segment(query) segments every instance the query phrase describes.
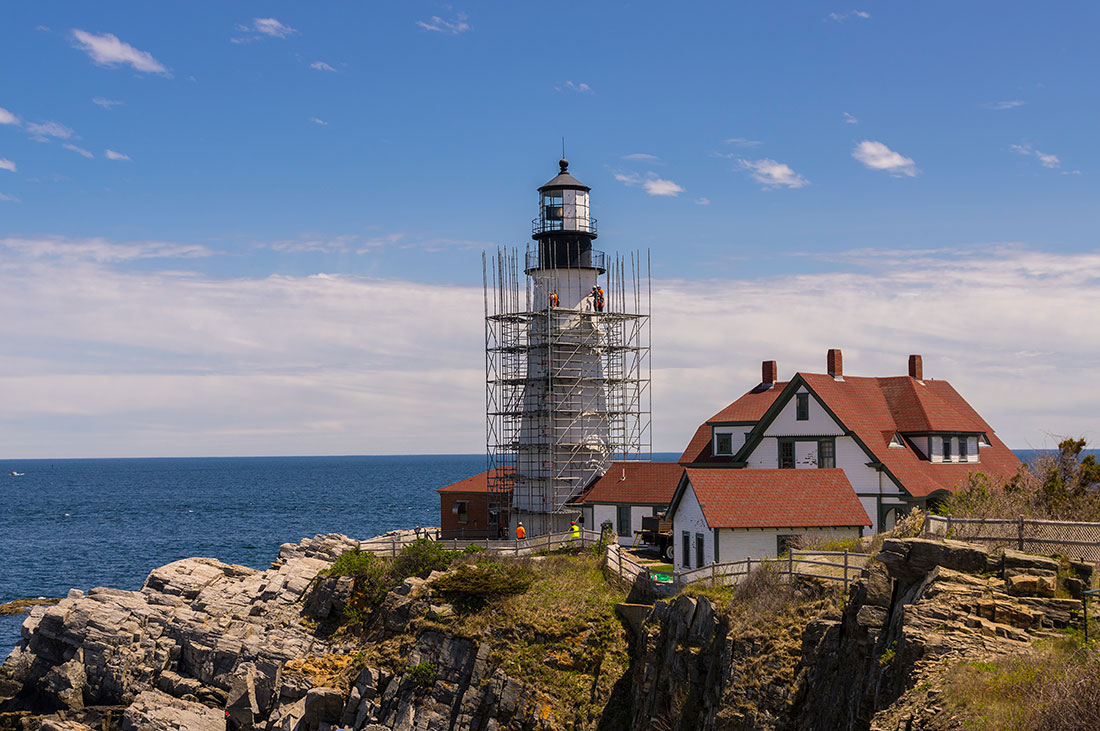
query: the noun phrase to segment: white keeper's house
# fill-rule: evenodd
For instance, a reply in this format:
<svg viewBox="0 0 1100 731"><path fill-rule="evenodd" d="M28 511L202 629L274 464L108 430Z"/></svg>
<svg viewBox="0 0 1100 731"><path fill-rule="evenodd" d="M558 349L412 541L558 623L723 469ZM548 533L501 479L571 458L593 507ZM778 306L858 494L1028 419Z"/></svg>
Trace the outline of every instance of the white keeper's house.
<svg viewBox="0 0 1100 731"><path fill-rule="evenodd" d="M861 535L865 527L874 532L886 530L914 506L925 508L966 482L971 471L1008 479L1016 473L1021 463L989 426L947 381L924 378L921 356L910 356L908 375L885 377L845 376L840 349L828 350L826 374L797 373L788 381L779 381L775 360L762 363L762 382L702 424L679 460L684 469L670 507L678 567L696 567L713 561L778 555L793 537L817 532L842 537Z"/></svg>

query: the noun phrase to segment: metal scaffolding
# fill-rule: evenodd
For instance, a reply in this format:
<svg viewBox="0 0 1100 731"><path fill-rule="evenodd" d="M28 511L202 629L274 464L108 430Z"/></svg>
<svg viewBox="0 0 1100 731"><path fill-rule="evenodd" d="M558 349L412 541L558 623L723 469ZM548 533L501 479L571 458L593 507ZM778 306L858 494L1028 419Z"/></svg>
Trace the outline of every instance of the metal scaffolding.
<svg viewBox="0 0 1100 731"><path fill-rule="evenodd" d="M486 423L490 531L505 532L515 516L524 521L530 536L565 527L577 511L566 504L606 470L613 460L648 460L652 457L650 331L651 290L648 251L608 259L595 250L584 254L599 258L599 283L607 294L602 312L587 298L576 308L554 307L547 302L545 283L562 274L556 268L544 266L535 247L522 260L517 249L500 249L494 255L483 256L485 317Z"/></svg>

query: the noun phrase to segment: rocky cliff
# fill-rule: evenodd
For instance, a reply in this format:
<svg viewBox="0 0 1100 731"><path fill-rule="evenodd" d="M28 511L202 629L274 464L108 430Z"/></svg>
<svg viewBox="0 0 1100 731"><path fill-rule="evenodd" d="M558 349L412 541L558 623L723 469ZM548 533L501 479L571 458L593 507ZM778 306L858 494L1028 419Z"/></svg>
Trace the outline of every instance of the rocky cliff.
<svg viewBox="0 0 1100 731"><path fill-rule="evenodd" d="M1026 651L1036 639L1061 636L1057 631L1079 626L1080 600L1054 597L1060 583L1076 589L1095 585L1094 566L1075 562L1060 580L1058 560L1006 551L992 555L981 547L950 541L886 539L877 559L851 587L840 609L815 599L824 588L803 587L792 594L784 608L747 622L743 611L717 611L711 598L682 596L656 605L643 626L637 646L632 704L634 729L795 729L814 731L961 729L966 720L941 703L941 676L958 662L984 660Z"/></svg>
<svg viewBox="0 0 1100 731"><path fill-rule="evenodd" d="M1092 567L1013 553L992 554L971 544L887 539L878 558L845 595L810 579L780 586L779 578L761 575L737 591L706 591L656 603L631 638L612 612L626 592L606 584L592 556L548 557L533 563L535 580L527 593L486 605L455 608L437 589L443 573L403 580L351 631L339 628L352 594L351 578L317 575L355 543L341 536L321 536L281 547L277 561L266 572L195 557L154 570L140 591L74 591L56 606L35 609L23 626L24 640L3 667L0 688L13 696L0 707L0 729L257 729L315 731L334 729L489 729L584 728L864 730L955 728L962 722L939 702L939 676L955 662L1022 651L1034 641L1076 624L1079 602L1053 594L1095 584Z"/></svg>

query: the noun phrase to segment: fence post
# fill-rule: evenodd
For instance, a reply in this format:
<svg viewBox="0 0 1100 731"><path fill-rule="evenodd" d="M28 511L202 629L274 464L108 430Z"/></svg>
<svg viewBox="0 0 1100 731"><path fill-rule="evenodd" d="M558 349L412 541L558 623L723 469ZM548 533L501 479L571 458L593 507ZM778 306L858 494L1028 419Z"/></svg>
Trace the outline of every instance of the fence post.
<svg viewBox="0 0 1100 731"><path fill-rule="evenodd" d="M951 539L952 521L952 515L948 514L946 517L947 524L944 536L945 539Z"/></svg>
<svg viewBox="0 0 1100 731"><path fill-rule="evenodd" d="M397 551L396 547L397 543L397 538L392 536L391 541L391 558L395 558Z"/></svg>
<svg viewBox="0 0 1100 731"><path fill-rule="evenodd" d="M1024 519L1022 515L1018 515L1018 550L1022 552L1024 549Z"/></svg>
<svg viewBox="0 0 1100 731"><path fill-rule="evenodd" d="M848 578L849 556L849 551L846 547L844 550L844 586L845 592L847 592L848 586Z"/></svg>
<svg viewBox="0 0 1100 731"><path fill-rule="evenodd" d="M621 546L616 545L617 551L616 549L617 566L618 576L622 579L622 567Z"/></svg>
<svg viewBox="0 0 1100 731"><path fill-rule="evenodd" d="M793 555L794 551L789 549L788 556L788 573L790 577L793 577Z"/></svg>

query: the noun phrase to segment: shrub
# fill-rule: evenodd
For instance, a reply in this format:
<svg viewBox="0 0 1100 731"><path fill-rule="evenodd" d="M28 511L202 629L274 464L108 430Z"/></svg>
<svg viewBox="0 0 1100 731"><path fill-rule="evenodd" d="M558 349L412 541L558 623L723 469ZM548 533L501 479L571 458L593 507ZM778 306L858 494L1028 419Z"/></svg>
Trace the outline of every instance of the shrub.
<svg viewBox="0 0 1100 731"><path fill-rule="evenodd" d="M386 561L369 552L362 552L357 548L341 554L332 566L319 572L318 576L348 576L353 578L352 595L343 610L344 620L353 624L362 621L364 610L381 603L385 596L394 586L389 574L389 568Z"/></svg>
<svg viewBox="0 0 1100 731"><path fill-rule="evenodd" d="M535 576L534 571L526 565L508 562L481 562L477 564L465 564L458 566L455 570L433 582L432 587L454 604L465 609L474 609L485 605L489 600L526 593L533 583Z"/></svg>
<svg viewBox="0 0 1100 731"><path fill-rule="evenodd" d="M341 554L331 566L320 571L319 575L360 577L372 575L385 568L384 562L372 553L360 551L358 547Z"/></svg>
<svg viewBox="0 0 1100 731"><path fill-rule="evenodd" d="M408 677L414 684L425 687L433 685L437 676L437 670L434 665L428 662L420 662L408 671Z"/></svg>
<svg viewBox="0 0 1100 731"><path fill-rule="evenodd" d="M471 555L485 553L486 549L484 547L477 544L470 544L461 552L466 555Z"/></svg>
<svg viewBox="0 0 1100 731"><path fill-rule="evenodd" d="M936 511L958 517L987 518L1011 518L1021 515L1026 518L1086 521L1100 521L1100 494L1093 487L1100 479L1100 466L1093 455L1080 457L1087 443L1082 439L1064 439L1059 443L1058 454L1043 454L1007 481L994 479L982 473L973 473Z"/></svg>
<svg viewBox="0 0 1100 731"><path fill-rule="evenodd" d="M393 579L398 582L410 577L426 578L434 571L446 570L461 552L445 550L438 542L426 539L418 539L403 548L393 561L391 572Z"/></svg>

